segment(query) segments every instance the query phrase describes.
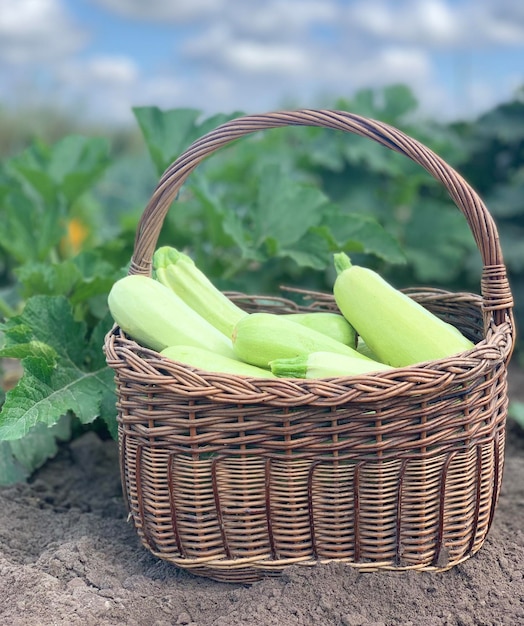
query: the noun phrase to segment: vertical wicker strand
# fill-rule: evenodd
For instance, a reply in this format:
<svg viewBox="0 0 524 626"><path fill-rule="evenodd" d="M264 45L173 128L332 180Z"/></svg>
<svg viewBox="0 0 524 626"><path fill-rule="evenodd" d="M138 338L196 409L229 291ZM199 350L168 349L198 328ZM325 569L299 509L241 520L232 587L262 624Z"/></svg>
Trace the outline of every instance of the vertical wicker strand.
<svg viewBox="0 0 524 626"><path fill-rule="evenodd" d="M167 470L169 498L170 506L171 526L178 552L181 557L185 556L184 550L180 535L177 514L176 497L174 485L174 480L173 469L175 453L171 452L168 457L168 468Z"/></svg>
<svg viewBox="0 0 524 626"><path fill-rule="evenodd" d="M340 502L341 498L340 493L340 477L339 472L340 466L338 445L339 441L339 436L337 431L338 419L335 414L331 421L332 433L331 438L333 446L332 449L332 466L334 482L333 489L333 527L338 529L338 534L340 534L341 527L340 518ZM336 407L330 407L331 413L336 413Z"/></svg>
<svg viewBox="0 0 524 626"><path fill-rule="evenodd" d="M420 485L427 485L427 467L428 463L427 452L427 447L424 443L427 437L427 431L426 427L427 423L427 406L425 401L421 401L421 409L422 413L420 422L421 426L421 432L420 439L422 443L420 449L421 468L420 479ZM427 508L427 501L423 493L420 499L421 504L421 508L418 513L422 527L418 529L424 541L426 541L425 535Z"/></svg>
<svg viewBox="0 0 524 626"><path fill-rule="evenodd" d="M482 486L483 464L482 457L483 447L482 443L475 446L476 454L475 501L474 512L472 522L471 535L466 554L471 555L475 542L477 533L480 511L480 507L482 495L481 490Z"/></svg>
<svg viewBox="0 0 524 626"><path fill-rule="evenodd" d="M271 463L271 458L266 458L264 467L265 475L265 484L264 482L265 496L266 520L271 557L275 561L278 557L275 541L273 526L273 514L272 501L271 482L272 478Z"/></svg>
<svg viewBox="0 0 524 626"><path fill-rule="evenodd" d="M127 436L125 432L122 432L120 439L120 469L122 492L127 514L131 514L131 506L128 486L129 480L126 469L128 452L127 445Z"/></svg>
<svg viewBox="0 0 524 626"><path fill-rule="evenodd" d="M220 496L220 492L218 484L218 464L220 460L220 457L216 457L212 460L211 469L211 474L214 500L218 524L224 551L227 558L230 559L232 555L230 549L225 527Z"/></svg>
<svg viewBox="0 0 524 626"><path fill-rule="evenodd" d="M376 418L374 422L376 435L375 438L377 450L376 456L377 460L376 466L377 468L377 500L381 502L382 504L378 511L379 517L374 522L376 533L376 544L373 548L380 551L379 544L383 540L384 526L384 519L388 517L387 510L385 513L381 510L384 502L384 493L385 489L384 480L384 472L383 451L381 445L383 441L382 429L383 425L382 414L381 409L377 409L376 414Z"/></svg>
<svg viewBox="0 0 524 626"><path fill-rule="evenodd" d="M446 498L447 478L450 465L457 453L457 450L449 453L442 467L439 483L439 504L438 521L435 544L435 552L432 565L438 567L447 565L448 558L447 553L447 548L444 543L445 521L445 508Z"/></svg>
<svg viewBox="0 0 524 626"><path fill-rule="evenodd" d="M193 500L197 505L194 510L195 522L195 526L197 530L198 539L198 543L204 545L206 540L205 524L200 523L205 514L202 510L202 490L200 482L200 476L201 472L199 467L200 455L199 446L197 440L198 431L195 407L195 401L189 398L187 407L188 417L188 426L190 446L192 453L192 460L190 457L189 461L192 465L190 471L193 477L193 485L194 487Z"/></svg>
<svg viewBox="0 0 524 626"><path fill-rule="evenodd" d="M237 408L239 412L237 421L239 434L240 444L239 448L240 452L241 467L240 471L241 481L241 486L240 497L242 510L246 511L250 510L251 473L249 467L248 448L245 442L246 436L245 426L246 422L242 404L238 404ZM251 529L249 525L249 521L247 515L243 519L245 520L244 531L249 533ZM247 545L251 544L248 540Z"/></svg>
<svg viewBox="0 0 524 626"><path fill-rule="evenodd" d="M354 559L355 563L359 563L361 556L361 545L360 522L360 474L362 468L366 462L364 461L359 461L355 467L353 481L353 499L354 521L354 536L355 534Z"/></svg>
<svg viewBox="0 0 524 626"><path fill-rule="evenodd" d="M501 454L501 445L499 440L501 436L500 431L496 431L493 444L494 446L494 475L493 482L494 486L492 498L489 518L487 530L491 527L498 499L500 487L500 481L502 472L503 458L503 454Z"/></svg>
<svg viewBox="0 0 524 626"><path fill-rule="evenodd" d="M403 488L406 471L409 460L404 457L401 462L401 465L397 481L396 500L396 534L395 541L396 545L395 552L395 563L397 566L401 564L402 558L403 547L401 538L402 530L403 502Z"/></svg>
<svg viewBox="0 0 524 626"><path fill-rule="evenodd" d="M315 469L322 463L318 460L312 463L308 471L307 487L308 493L308 505L309 527L309 531L311 542L313 558L318 559L318 554L315 521L315 514L313 502L313 490Z"/></svg>
<svg viewBox="0 0 524 626"><path fill-rule="evenodd" d="M151 551L156 552L157 548L149 532L145 518L145 512L144 497L142 487L142 467L143 445L138 443L136 450L135 459L136 491L137 495L138 512L143 538Z"/></svg>

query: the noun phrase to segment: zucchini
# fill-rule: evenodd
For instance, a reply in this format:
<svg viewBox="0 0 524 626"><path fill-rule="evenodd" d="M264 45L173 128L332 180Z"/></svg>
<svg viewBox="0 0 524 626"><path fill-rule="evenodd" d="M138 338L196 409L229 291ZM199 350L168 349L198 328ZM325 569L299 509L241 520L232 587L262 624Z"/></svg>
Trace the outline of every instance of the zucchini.
<svg viewBox="0 0 524 626"><path fill-rule="evenodd" d="M306 327L323 333L353 348L356 348L357 336L355 330L341 314L327 311L313 311L309 312L301 312L284 314L284 317L296 323L300 323Z"/></svg>
<svg viewBox="0 0 524 626"><path fill-rule="evenodd" d="M358 337L357 342L356 350L361 354L367 357L376 361L380 361L379 360L376 355L369 347L362 338L363 337Z"/></svg>
<svg viewBox="0 0 524 626"><path fill-rule="evenodd" d="M192 345L208 349L220 354L234 358L234 354L231 341L191 308L171 290L154 279L141 275L129 275L118 280L112 287L108 297L108 304L111 315L120 328L142 346L158 351L175 344Z"/></svg>
<svg viewBox="0 0 524 626"><path fill-rule="evenodd" d="M463 335L452 325L443 321L405 294L397 290L373 270L351 264L349 257L344 253L337 253L334 258L337 275L333 289L336 302L340 310L364 341L366 345L376 356L379 361L395 367L407 366L422 362L441 359L473 348L474 344Z"/></svg>
<svg viewBox="0 0 524 626"><path fill-rule="evenodd" d="M328 352L314 352L309 354L286 359L277 359L270 362L270 368L272 373L279 377L309 378L307 379L334 377L341 377L390 370L394 368L372 360Z"/></svg>
<svg viewBox="0 0 524 626"><path fill-rule="evenodd" d="M229 357L218 354L209 350L192 346L177 345L170 346L161 351L161 355L173 360L205 371L223 373L245 376L263 378L275 378L274 374L267 369L260 368Z"/></svg>
<svg viewBox="0 0 524 626"><path fill-rule="evenodd" d="M322 333L291 321L282 315L269 313L257 312L241 319L237 323L232 336L233 348L236 355L242 361L261 367L268 368L271 361L280 358L288 358L320 351L339 353L361 359L367 359L354 349Z"/></svg>
<svg viewBox="0 0 524 626"><path fill-rule="evenodd" d="M248 314L239 307L217 288L197 266L189 256L170 246L164 246L157 249L153 256L153 269L155 279L172 290L189 306L230 339L235 325L237 321Z"/></svg>

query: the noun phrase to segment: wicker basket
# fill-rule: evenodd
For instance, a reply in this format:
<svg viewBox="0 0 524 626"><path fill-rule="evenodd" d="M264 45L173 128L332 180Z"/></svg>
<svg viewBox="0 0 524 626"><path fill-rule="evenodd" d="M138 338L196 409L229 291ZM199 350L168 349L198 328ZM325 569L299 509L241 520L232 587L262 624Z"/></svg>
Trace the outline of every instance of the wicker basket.
<svg viewBox="0 0 524 626"><path fill-rule="evenodd" d="M104 347L108 364L115 369L122 482L125 497L140 540L153 554L191 572L219 580L247 583L269 574L278 574L291 564L311 565L336 560L363 570L447 570L479 551L487 535L497 503L503 470L507 395L506 369L514 344L512 301L496 228L484 204L470 186L451 168L427 148L391 126L341 111L303 110L242 117L222 125L193 143L164 173L139 223L130 272L149 275L152 257L166 213L186 178L204 158L237 138L259 130L291 125L330 127L367 137L417 162L443 184L467 220L483 260L481 296L435 290L409 290L411 296L445 320L452 322L477 343L473 349L462 355L378 374L317 380L253 379L201 371L170 361L132 341L116 326L108 333ZM287 300L234 296L248 310L289 311L303 308ZM329 295L320 294L304 308L322 310L337 308Z"/></svg>

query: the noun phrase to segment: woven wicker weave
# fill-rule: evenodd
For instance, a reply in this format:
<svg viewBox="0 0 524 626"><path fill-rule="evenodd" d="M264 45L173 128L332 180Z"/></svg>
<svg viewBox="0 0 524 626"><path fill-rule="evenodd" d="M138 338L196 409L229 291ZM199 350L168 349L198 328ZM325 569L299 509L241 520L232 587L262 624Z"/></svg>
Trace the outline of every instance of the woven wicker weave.
<svg viewBox="0 0 524 626"><path fill-rule="evenodd" d="M122 483L129 510L142 543L155 555L193 573L227 581L250 582L294 564L311 565L335 559L365 571L381 569L445 570L475 554L483 544L494 516L502 477L507 405L507 366L514 344L512 299L495 225L480 198L454 170L422 144L387 125L345 112L307 110L242 117L222 125L195 142L164 173L139 223L130 272L150 275L152 257L164 219L183 182L201 160L228 143L254 131L290 125L329 127L365 136L419 163L444 185L467 220L484 262L480 295L432 290L410 290L410 296L444 319L451 322L477 343L471 351L454 357L372 375L315 380L255 379L200 371L169 360L134 343L116 325L105 339L106 357L116 376ZM289 301L229 294L249 311L327 310L336 308L331 295L316 294L301 307Z"/></svg>

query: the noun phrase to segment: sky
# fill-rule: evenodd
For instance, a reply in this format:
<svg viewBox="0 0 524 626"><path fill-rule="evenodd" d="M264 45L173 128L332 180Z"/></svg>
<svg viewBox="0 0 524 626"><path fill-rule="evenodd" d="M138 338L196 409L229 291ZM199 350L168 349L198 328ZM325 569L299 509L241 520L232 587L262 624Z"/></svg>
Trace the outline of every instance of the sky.
<svg viewBox="0 0 524 626"><path fill-rule="evenodd" d="M118 125L133 122L132 106L157 106L163 109L192 107L206 114L238 112L258 113L288 106L293 108L329 105L339 98L349 98L360 88L378 88L398 82L410 86L418 99L421 114L447 120L473 118L497 104L512 99L524 83L524 0L0 0L0 107L25 108L51 105L75 112L84 119Z"/></svg>

